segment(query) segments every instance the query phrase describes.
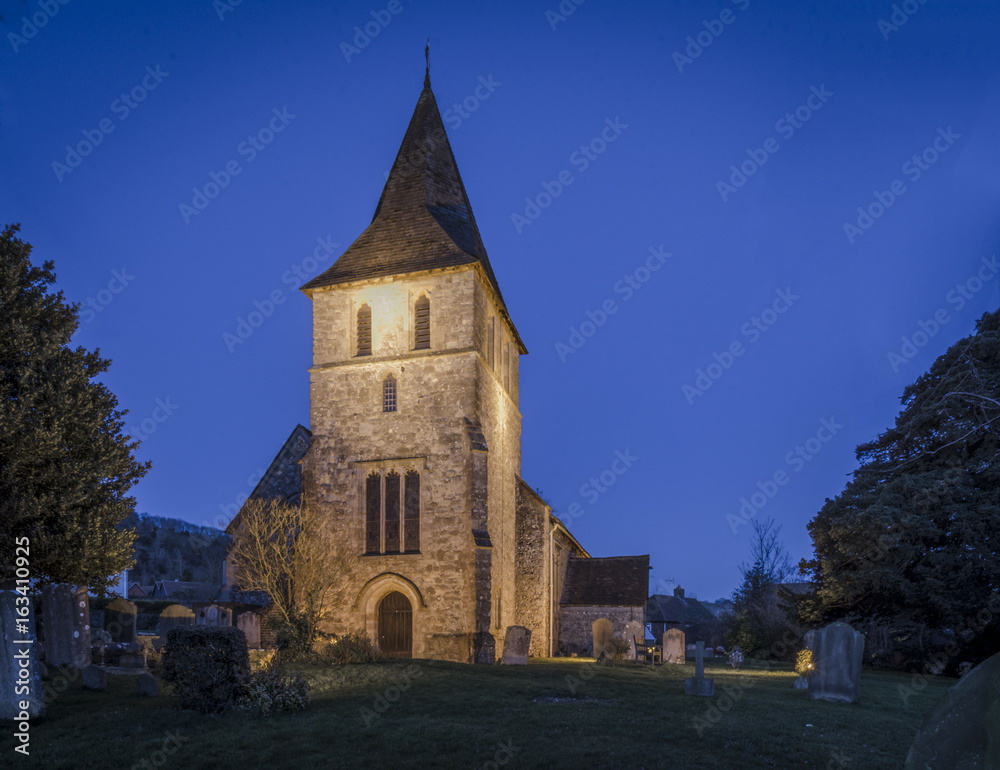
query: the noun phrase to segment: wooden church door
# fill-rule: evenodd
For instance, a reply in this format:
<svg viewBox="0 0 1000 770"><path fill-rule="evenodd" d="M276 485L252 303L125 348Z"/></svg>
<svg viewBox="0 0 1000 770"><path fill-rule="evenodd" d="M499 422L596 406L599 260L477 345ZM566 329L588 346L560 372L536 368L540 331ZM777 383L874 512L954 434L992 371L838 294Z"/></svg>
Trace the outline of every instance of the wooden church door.
<svg viewBox="0 0 1000 770"><path fill-rule="evenodd" d="M391 592L384 597L380 603L378 613L378 643L382 653L388 657L399 658L410 658L412 654L412 609L409 600L402 594L398 592Z"/></svg>

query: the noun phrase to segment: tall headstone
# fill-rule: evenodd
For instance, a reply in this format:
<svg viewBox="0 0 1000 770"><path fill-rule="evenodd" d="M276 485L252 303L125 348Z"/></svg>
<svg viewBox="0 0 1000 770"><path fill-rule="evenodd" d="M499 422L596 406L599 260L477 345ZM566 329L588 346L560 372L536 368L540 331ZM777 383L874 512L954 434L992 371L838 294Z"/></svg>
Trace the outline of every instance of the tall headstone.
<svg viewBox="0 0 1000 770"><path fill-rule="evenodd" d="M683 665L685 663L686 649L686 639L683 631L677 628L667 629L663 636L663 662L667 663Z"/></svg>
<svg viewBox="0 0 1000 770"><path fill-rule="evenodd" d="M695 677L685 679L685 694L690 695L705 696L709 697L714 696L714 679L704 677L705 641L696 641L696 668Z"/></svg>
<svg viewBox="0 0 1000 770"><path fill-rule="evenodd" d="M195 624L195 614L190 608L177 604L166 607L160 614L158 624L158 635L162 643L166 640L168 631L173 628L185 626L190 626Z"/></svg>
<svg viewBox="0 0 1000 770"><path fill-rule="evenodd" d="M2 635L0 651L0 720L12 720L16 722L43 716L45 712L41 678L41 664L38 658L38 641L35 633L34 610L30 603L18 606L17 601L21 594L3 589L0 593L0 631ZM29 709L21 709L21 701L28 701Z"/></svg>
<svg viewBox="0 0 1000 770"><path fill-rule="evenodd" d="M522 626L508 626L506 630L502 657L500 663L506 665L526 665L530 646L531 630Z"/></svg>
<svg viewBox="0 0 1000 770"><path fill-rule="evenodd" d="M260 649L260 618L255 612L244 612L237 617L237 627L246 635L248 649Z"/></svg>
<svg viewBox="0 0 1000 770"><path fill-rule="evenodd" d="M637 656L636 643L645 644L645 629L643 624L637 621L629 621L625 623L624 634L624 638L629 646L628 660L637 661Z"/></svg>
<svg viewBox="0 0 1000 770"><path fill-rule="evenodd" d="M949 689L924 720L908 752L903 770L922 770L927 767L940 768L1000 768L1000 652L987 659Z"/></svg>
<svg viewBox="0 0 1000 770"><path fill-rule="evenodd" d="M67 584L49 584L42 589L42 598L46 662L50 666L72 665L78 668L84 668L91 664L91 642L89 612L89 599L86 587Z"/></svg>
<svg viewBox="0 0 1000 770"><path fill-rule="evenodd" d="M614 637L614 629L612 621L607 618L599 618L593 622L592 626L593 648L593 656L598 659L605 651L607 646Z"/></svg>
<svg viewBox="0 0 1000 770"><path fill-rule="evenodd" d="M813 662L814 666L809 678L809 694L811 698L833 702L854 703L858 697L864 646L864 635L847 624L837 622L817 631L814 639Z"/></svg>
<svg viewBox="0 0 1000 770"><path fill-rule="evenodd" d="M137 606L133 603L122 598L117 598L108 604L104 611L104 628L109 634L113 643L130 643L135 641L137 620Z"/></svg>
<svg viewBox="0 0 1000 770"><path fill-rule="evenodd" d="M814 628L806 631L803 635L802 643L804 648L809 650L815 653L815 639L817 632Z"/></svg>

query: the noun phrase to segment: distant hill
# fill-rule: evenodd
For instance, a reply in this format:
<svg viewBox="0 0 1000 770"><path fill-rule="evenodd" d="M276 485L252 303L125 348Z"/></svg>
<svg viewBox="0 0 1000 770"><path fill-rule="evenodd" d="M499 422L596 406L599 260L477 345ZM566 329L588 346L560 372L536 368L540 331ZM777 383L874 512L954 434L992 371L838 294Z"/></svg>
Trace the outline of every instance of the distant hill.
<svg viewBox="0 0 1000 770"><path fill-rule="evenodd" d="M129 582L138 582L143 585L149 585L158 580L171 580L190 581L222 585L222 564L231 540L222 530L177 519L143 513L130 516L120 525L124 528L134 528L137 532L135 547L136 566L129 572Z"/></svg>

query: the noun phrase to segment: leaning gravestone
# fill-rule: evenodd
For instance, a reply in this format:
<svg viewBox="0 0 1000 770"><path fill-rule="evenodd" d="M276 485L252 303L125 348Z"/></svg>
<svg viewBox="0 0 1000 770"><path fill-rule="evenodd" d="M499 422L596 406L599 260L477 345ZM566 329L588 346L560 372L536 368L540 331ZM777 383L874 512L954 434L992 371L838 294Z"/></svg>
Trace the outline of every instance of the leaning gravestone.
<svg viewBox="0 0 1000 770"><path fill-rule="evenodd" d="M89 666L82 669L84 689L93 690L105 690L107 687L107 672L105 668L96 666Z"/></svg>
<svg viewBox="0 0 1000 770"><path fill-rule="evenodd" d="M704 665L705 641L699 641L695 643L696 649L696 673L694 678L686 678L684 686L685 694L710 697L714 696L714 679L704 677Z"/></svg>
<svg viewBox="0 0 1000 770"><path fill-rule="evenodd" d="M847 624L837 622L817 631L813 641L815 645L813 660L814 666L809 678L809 694L811 698L833 702L854 703L858 697L864 645L864 634L856 631Z"/></svg>
<svg viewBox="0 0 1000 770"><path fill-rule="evenodd" d="M614 629L612 621L607 618L599 618L593 622L592 627L593 647L592 651L593 657L598 658L604 653L608 645L614 638Z"/></svg>
<svg viewBox="0 0 1000 770"><path fill-rule="evenodd" d="M237 627L245 633L248 649L260 649L260 618L255 612L245 612L237 617Z"/></svg>
<svg viewBox="0 0 1000 770"><path fill-rule="evenodd" d="M684 632L676 628L666 630L663 636L663 651L662 655L663 663L679 664L681 665L685 664L686 648L686 641Z"/></svg>
<svg viewBox="0 0 1000 770"><path fill-rule="evenodd" d="M159 695L159 682L157 678L151 674L147 673L143 673L135 677L136 679L136 694L140 696L152 696L154 697Z"/></svg>
<svg viewBox="0 0 1000 770"><path fill-rule="evenodd" d="M158 631L159 643L161 647L167 638L167 634L172 628L190 626L195 624L195 613L186 606L175 604L165 608L159 617L158 626Z"/></svg>
<svg viewBox="0 0 1000 770"><path fill-rule="evenodd" d="M0 631L2 635L0 651L0 720L13 720L17 722L44 716L45 711L41 679L41 663L38 659L38 645L34 623L34 613L31 603L18 605L19 594L13 591L0 591ZM29 704L27 709L20 708L23 700ZM25 605L28 611L24 615Z"/></svg>
<svg viewBox="0 0 1000 770"><path fill-rule="evenodd" d="M645 644L645 629L643 624L636 621L629 621L625 624L624 633L624 638L629 646L628 659L632 661L637 661L637 655L636 644Z"/></svg>
<svg viewBox="0 0 1000 770"><path fill-rule="evenodd" d="M78 668L85 668L91 662L91 640L89 620L89 599L86 587L67 584L51 584L42 588L43 619L45 635L44 644L47 663L51 666L72 665Z"/></svg>
<svg viewBox="0 0 1000 770"><path fill-rule="evenodd" d="M911 746L903 770L922 770L927 767L966 770L974 768L1000 768L1000 652L987 659L949 689L924 720Z"/></svg>
<svg viewBox="0 0 1000 770"><path fill-rule="evenodd" d="M500 663L506 665L526 665L530 646L531 630L522 626L508 626L506 630L502 657Z"/></svg>
<svg viewBox="0 0 1000 770"><path fill-rule="evenodd" d="M104 612L104 628L110 635L112 642L117 643L130 643L136 640L137 605L122 598L117 598L107 605Z"/></svg>

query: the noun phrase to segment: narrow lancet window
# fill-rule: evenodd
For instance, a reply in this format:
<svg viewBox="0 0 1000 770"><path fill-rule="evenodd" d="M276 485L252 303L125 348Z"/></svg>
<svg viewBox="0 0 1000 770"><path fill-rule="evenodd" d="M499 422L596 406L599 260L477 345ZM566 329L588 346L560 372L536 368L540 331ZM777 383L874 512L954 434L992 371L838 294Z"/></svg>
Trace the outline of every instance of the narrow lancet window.
<svg viewBox="0 0 1000 770"><path fill-rule="evenodd" d="M385 478L385 553L398 553L400 549L400 476L394 471L390 471Z"/></svg>
<svg viewBox="0 0 1000 770"><path fill-rule="evenodd" d="M397 411L397 391L395 379L391 374L384 380L383 387L383 412L393 412Z"/></svg>
<svg viewBox="0 0 1000 770"><path fill-rule="evenodd" d="M372 351L372 324L371 309L367 304L363 304L358 310L357 315L357 351L356 355L361 356L371 355Z"/></svg>
<svg viewBox="0 0 1000 770"><path fill-rule="evenodd" d="M426 295L421 295L415 304L415 349L430 349L430 302Z"/></svg>
<svg viewBox="0 0 1000 770"><path fill-rule="evenodd" d="M371 473L366 480L366 543L365 552L371 554L378 553L380 549L381 529L381 476L377 473Z"/></svg>
<svg viewBox="0 0 1000 770"><path fill-rule="evenodd" d="M419 538L420 486L420 477L417 471L408 471L405 477L404 508L404 552L419 552Z"/></svg>

